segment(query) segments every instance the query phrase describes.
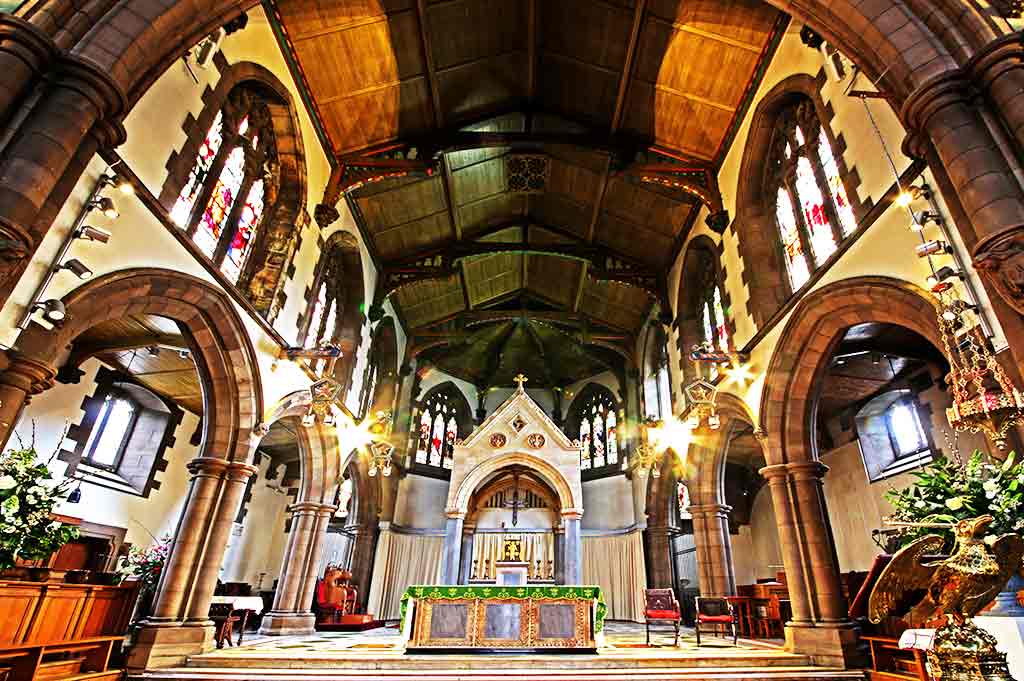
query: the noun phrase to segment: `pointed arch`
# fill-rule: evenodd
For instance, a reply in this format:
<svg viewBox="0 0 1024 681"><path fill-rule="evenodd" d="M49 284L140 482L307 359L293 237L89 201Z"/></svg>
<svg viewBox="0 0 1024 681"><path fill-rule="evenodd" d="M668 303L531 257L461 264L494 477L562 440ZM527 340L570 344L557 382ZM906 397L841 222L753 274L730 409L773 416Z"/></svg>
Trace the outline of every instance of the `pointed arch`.
<svg viewBox="0 0 1024 681"><path fill-rule="evenodd" d="M472 409L461 390L451 381L446 381L430 389L419 402L411 420L412 439L414 443L413 460L413 469L434 474L441 472L446 476L452 465L455 442L467 436L473 429Z"/></svg>
<svg viewBox="0 0 1024 681"><path fill-rule="evenodd" d="M591 381L582 388L571 403L565 420L564 431L568 438L581 442L581 469L592 473L587 477L593 477L593 473L603 471L608 474L616 474L621 472L622 462L625 458L620 434L623 417L622 406L609 388L600 383Z"/></svg>

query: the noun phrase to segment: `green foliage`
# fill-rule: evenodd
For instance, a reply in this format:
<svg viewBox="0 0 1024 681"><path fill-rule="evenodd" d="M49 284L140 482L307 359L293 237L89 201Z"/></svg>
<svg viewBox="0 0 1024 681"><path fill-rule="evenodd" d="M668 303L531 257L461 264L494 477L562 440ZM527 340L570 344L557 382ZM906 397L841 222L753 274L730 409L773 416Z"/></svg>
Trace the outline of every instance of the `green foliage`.
<svg viewBox="0 0 1024 681"><path fill-rule="evenodd" d="M77 528L55 521L52 516L53 509L66 498L72 481L67 479L55 482L46 462L38 461L34 446L22 447L0 454L0 569L14 567L18 559L29 561L46 560L56 550L79 535Z"/></svg>
<svg viewBox="0 0 1024 681"><path fill-rule="evenodd" d="M1003 463L991 462L981 451L975 451L964 465L941 457L914 473L915 483L907 488L889 491L885 496L895 509L893 518L900 521L929 523L951 523L988 514L995 518L989 529L993 536L1024 530L1024 466L1012 452ZM947 549L952 549L953 535L952 530L940 530L932 528L907 528L901 536L901 543L905 545L926 534L943 534L947 540Z"/></svg>

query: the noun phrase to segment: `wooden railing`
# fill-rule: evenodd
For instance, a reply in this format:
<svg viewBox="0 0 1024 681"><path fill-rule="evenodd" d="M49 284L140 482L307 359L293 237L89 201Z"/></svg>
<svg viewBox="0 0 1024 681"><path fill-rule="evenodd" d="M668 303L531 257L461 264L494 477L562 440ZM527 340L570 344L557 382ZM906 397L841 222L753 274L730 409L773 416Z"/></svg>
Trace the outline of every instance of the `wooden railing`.
<svg viewBox="0 0 1024 681"><path fill-rule="evenodd" d="M0 580L0 648L30 644L50 644L96 637L123 635L127 629L138 591L138 582L131 582L116 586L46 582L8 581Z"/></svg>

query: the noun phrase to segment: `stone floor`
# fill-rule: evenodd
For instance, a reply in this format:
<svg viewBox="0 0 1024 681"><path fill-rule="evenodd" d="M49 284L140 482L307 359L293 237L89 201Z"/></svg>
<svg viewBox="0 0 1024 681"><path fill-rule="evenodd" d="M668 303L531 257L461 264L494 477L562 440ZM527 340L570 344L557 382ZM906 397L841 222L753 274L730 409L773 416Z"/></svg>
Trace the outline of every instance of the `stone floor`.
<svg viewBox="0 0 1024 681"><path fill-rule="evenodd" d="M186 667L148 672L137 678L184 681L202 680L209 681L323 681L349 679L364 681L395 681L414 678L418 681L511 681L515 679L550 679L560 681L615 681L619 679L669 680L784 679L815 681L830 679L864 679L863 673L826 670L810 666L806 658L784 652L780 640L741 640L736 647L729 638L705 637L698 648L692 630L684 630L678 647L672 646L671 632L652 634L652 647L646 646L643 624L608 622L605 629L606 645L595 654L484 654L405 655L396 626L360 632L333 632L293 637L252 637L239 647L222 649L192 658Z"/></svg>

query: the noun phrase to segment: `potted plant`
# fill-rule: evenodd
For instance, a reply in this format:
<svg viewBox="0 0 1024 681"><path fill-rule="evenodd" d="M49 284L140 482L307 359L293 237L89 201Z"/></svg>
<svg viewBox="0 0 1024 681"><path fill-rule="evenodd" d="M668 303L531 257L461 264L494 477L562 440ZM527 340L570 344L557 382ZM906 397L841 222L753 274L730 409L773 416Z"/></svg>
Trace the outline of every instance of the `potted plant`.
<svg viewBox="0 0 1024 681"><path fill-rule="evenodd" d="M54 551L78 536L78 529L53 519L53 509L66 498L72 481L66 479L55 483L47 462L39 461L33 444L11 449L0 456L0 570L9 571L16 568L19 562L47 561ZM29 577L41 582L48 578L48 568L29 568Z"/></svg>
<svg viewBox="0 0 1024 681"><path fill-rule="evenodd" d="M1007 533L1024 533L1024 465L1013 452L1003 462L992 462L983 452L975 451L965 463L941 457L912 474L916 481L910 487L887 491L886 498L894 508L893 520L920 523L954 523L987 514L995 519L989 527L992 539ZM1024 589L1024 578L1019 570L1010 580L1005 591L996 599L996 605L989 614L1019 615L1024 613L1016 611L1016 592ZM946 550L953 550L953 529L904 528L899 535L900 544L905 545L927 534L940 534L947 538Z"/></svg>
<svg viewBox="0 0 1024 681"><path fill-rule="evenodd" d="M151 545L144 549L133 546L125 558L121 571L124 576L134 578L140 582L139 603L136 613L136 619L142 619L149 615L158 583L171 547L171 537L166 535L161 539L157 540Z"/></svg>

